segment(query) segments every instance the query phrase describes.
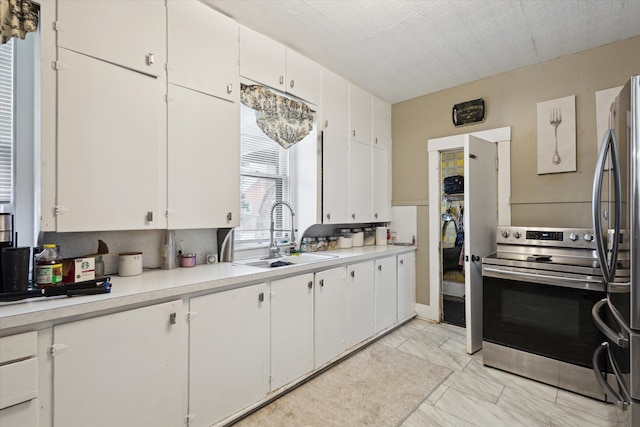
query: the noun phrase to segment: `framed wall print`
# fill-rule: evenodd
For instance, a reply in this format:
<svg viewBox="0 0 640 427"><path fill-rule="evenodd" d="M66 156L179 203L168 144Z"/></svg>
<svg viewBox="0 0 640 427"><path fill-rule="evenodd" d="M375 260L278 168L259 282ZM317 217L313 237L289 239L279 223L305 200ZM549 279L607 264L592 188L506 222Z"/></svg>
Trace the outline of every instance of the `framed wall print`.
<svg viewBox="0 0 640 427"><path fill-rule="evenodd" d="M544 174L576 171L576 129L575 106L575 95L537 103L537 174Z"/></svg>

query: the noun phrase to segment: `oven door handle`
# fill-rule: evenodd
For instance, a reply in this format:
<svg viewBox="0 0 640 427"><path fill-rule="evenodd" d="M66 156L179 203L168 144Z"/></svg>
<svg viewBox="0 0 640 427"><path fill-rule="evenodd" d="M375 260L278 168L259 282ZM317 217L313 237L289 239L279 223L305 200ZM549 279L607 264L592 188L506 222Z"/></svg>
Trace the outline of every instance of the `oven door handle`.
<svg viewBox="0 0 640 427"><path fill-rule="evenodd" d="M570 277L565 277L549 275L529 273L517 271L497 269L492 268L488 267L484 267L484 271L492 272L501 274L519 276L535 278L539 278L550 279L561 281L571 281L583 283L596 283L595 281L587 279L576 278Z"/></svg>
<svg viewBox="0 0 640 427"><path fill-rule="evenodd" d="M613 358L607 342L603 342L596 348L592 359L593 369L597 381L605 393L614 403L619 409L624 410L628 409L630 399L629 394L624 384L621 380L622 376L616 362ZM602 371L599 364L599 360L601 359L601 353L607 351L606 355L614 373L617 382L621 392L619 395L609 384L606 379L606 371Z"/></svg>
<svg viewBox="0 0 640 427"><path fill-rule="evenodd" d="M629 348L629 339L622 334L611 329L602 319L600 315L600 311L603 306L609 302L606 298L597 302L592 308L592 316L595 323L598 328L609 340L613 342L618 346L622 348ZM620 324L619 319L615 316L619 313L612 312L614 317L617 323Z"/></svg>

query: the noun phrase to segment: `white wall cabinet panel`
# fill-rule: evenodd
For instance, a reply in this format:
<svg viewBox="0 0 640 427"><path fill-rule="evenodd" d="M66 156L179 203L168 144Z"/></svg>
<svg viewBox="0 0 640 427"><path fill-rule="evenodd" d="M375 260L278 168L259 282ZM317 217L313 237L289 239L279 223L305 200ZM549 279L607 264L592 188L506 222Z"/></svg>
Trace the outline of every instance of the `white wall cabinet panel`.
<svg viewBox="0 0 640 427"><path fill-rule="evenodd" d="M166 228L166 139L164 135L164 82L159 79L64 49L59 49L59 59L66 66L58 72L58 85L57 232ZM44 205L42 209L55 209ZM44 163L55 159L43 159Z"/></svg>
<svg viewBox="0 0 640 427"><path fill-rule="evenodd" d="M189 346L189 414L192 418L189 425L193 427L208 426L239 411L265 397L269 391L270 364L269 359L269 306L268 287L265 283L193 298L191 298L189 311L192 317L189 324L190 331Z"/></svg>
<svg viewBox="0 0 640 427"><path fill-rule="evenodd" d="M398 255L397 275L398 297L398 321L400 322L405 320L414 314L416 301L415 278L415 252L403 253L405 254Z"/></svg>
<svg viewBox="0 0 640 427"><path fill-rule="evenodd" d="M375 332L377 333L397 323L397 276L396 257L388 257L375 260L375 299L376 315Z"/></svg>
<svg viewBox="0 0 640 427"><path fill-rule="evenodd" d="M364 144L371 145L372 125L372 97L369 93L351 83L349 86L349 137L354 140Z"/></svg>
<svg viewBox="0 0 640 427"><path fill-rule="evenodd" d="M227 101L182 87L169 84L168 121L168 202L169 209L168 224L169 229L234 227L239 225L239 169L240 161L239 132L240 128L238 104Z"/></svg>
<svg viewBox="0 0 640 427"><path fill-rule="evenodd" d="M372 143L374 147L391 151L391 104L383 101L378 98L374 97L372 99Z"/></svg>
<svg viewBox="0 0 640 427"><path fill-rule="evenodd" d="M278 90L286 91L286 47L261 34L240 25L239 30L239 55L240 75L246 78Z"/></svg>
<svg viewBox="0 0 640 427"><path fill-rule="evenodd" d="M352 140L349 144L349 160L350 164L349 169L350 176L349 181L350 208L349 209L349 222L354 222L359 223L371 221L372 197L372 161L371 146L359 143Z"/></svg>
<svg viewBox="0 0 640 427"><path fill-rule="evenodd" d="M275 390L312 371L314 367L313 332L314 281L313 273L272 281L271 286L271 391Z"/></svg>
<svg viewBox="0 0 640 427"><path fill-rule="evenodd" d="M286 49L286 72L287 84L286 91L291 94L297 97L313 104L318 104L320 93L320 69L317 64L300 54L290 49Z"/></svg>
<svg viewBox="0 0 640 427"><path fill-rule="evenodd" d="M346 301L345 278L345 267L341 267L320 272L315 274L315 299L314 322L315 354L315 368L319 368L345 351L346 347Z"/></svg>
<svg viewBox="0 0 640 427"><path fill-rule="evenodd" d="M349 222L348 207L349 188L347 184L349 179L348 126L348 82L341 77L327 70L322 71L322 88L321 111L322 117L319 124L319 129L323 132L322 139L323 161L322 165L323 195L323 208L322 222L326 224L341 224Z"/></svg>
<svg viewBox="0 0 640 427"><path fill-rule="evenodd" d="M168 11L168 82L231 101L239 100L238 73L238 26L232 19L195 0L172 0L167 3Z"/></svg>
<svg viewBox="0 0 640 427"><path fill-rule="evenodd" d="M185 356L182 337L185 326L181 300L118 313L74 322L54 327L53 364L53 381L54 427L65 427L145 425L174 427L184 423L185 408L183 403L184 387L183 361Z"/></svg>
<svg viewBox="0 0 640 427"><path fill-rule="evenodd" d="M374 146L372 150L372 221L377 222L387 222L391 220L391 152Z"/></svg>
<svg viewBox="0 0 640 427"><path fill-rule="evenodd" d="M0 410L0 425L3 427L39 427L38 406L38 400L32 400L27 402L16 405Z"/></svg>
<svg viewBox="0 0 640 427"><path fill-rule="evenodd" d="M347 294L347 349L361 342L370 337L374 334L375 314L374 261L369 261L347 266L346 288Z"/></svg>
<svg viewBox="0 0 640 427"><path fill-rule="evenodd" d="M141 72L156 76L163 75L166 61L166 9L163 1L107 1L95 0L91 1L57 0L58 27L57 36L58 46L100 59ZM131 37L134 30L140 30L135 32L135 37Z"/></svg>

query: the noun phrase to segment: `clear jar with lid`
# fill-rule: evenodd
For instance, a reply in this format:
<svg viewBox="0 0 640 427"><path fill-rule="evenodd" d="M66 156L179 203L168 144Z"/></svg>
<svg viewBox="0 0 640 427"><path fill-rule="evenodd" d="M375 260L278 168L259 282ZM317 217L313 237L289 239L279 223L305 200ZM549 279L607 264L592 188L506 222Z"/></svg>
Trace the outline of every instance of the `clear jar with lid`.
<svg viewBox="0 0 640 427"><path fill-rule="evenodd" d="M304 237L302 240L300 248L301 253L302 252L315 252L317 249L317 241L315 237Z"/></svg>
<svg viewBox="0 0 640 427"><path fill-rule="evenodd" d="M364 246L371 246L375 245L376 241L375 231L374 228L370 227L366 227L365 229L364 227L364 243L363 241Z"/></svg>
<svg viewBox="0 0 640 427"><path fill-rule="evenodd" d="M328 249L333 250L338 249L338 237L336 236L330 236L332 237L328 237L328 243L327 241Z"/></svg>
<svg viewBox="0 0 640 427"><path fill-rule="evenodd" d="M347 228L348 229L340 229L340 234L338 240L338 247L341 249L347 249L352 248L353 244L352 243L352 237L351 230Z"/></svg>
<svg viewBox="0 0 640 427"><path fill-rule="evenodd" d="M43 251L36 256L36 283L38 288L43 288L62 284L62 259L55 244L45 244Z"/></svg>
<svg viewBox="0 0 640 427"><path fill-rule="evenodd" d="M362 247L363 245L364 238L364 234L361 228L355 228L351 230L352 236L352 243L353 247Z"/></svg>
<svg viewBox="0 0 640 427"><path fill-rule="evenodd" d="M327 250L328 246L328 242L326 237L318 237L317 240L317 251L323 251Z"/></svg>

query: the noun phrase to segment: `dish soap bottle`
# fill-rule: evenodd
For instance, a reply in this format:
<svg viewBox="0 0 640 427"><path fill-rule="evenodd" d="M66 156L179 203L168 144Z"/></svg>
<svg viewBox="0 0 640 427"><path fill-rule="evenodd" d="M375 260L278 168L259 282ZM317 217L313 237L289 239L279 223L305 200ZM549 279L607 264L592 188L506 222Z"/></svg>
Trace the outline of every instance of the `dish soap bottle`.
<svg viewBox="0 0 640 427"><path fill-rule="evenodd" d="M55 244L45 244L44 249L36 258L36 279L37 287L41 289L50 286L55 286L62 283L62 261Z"/></svg>

